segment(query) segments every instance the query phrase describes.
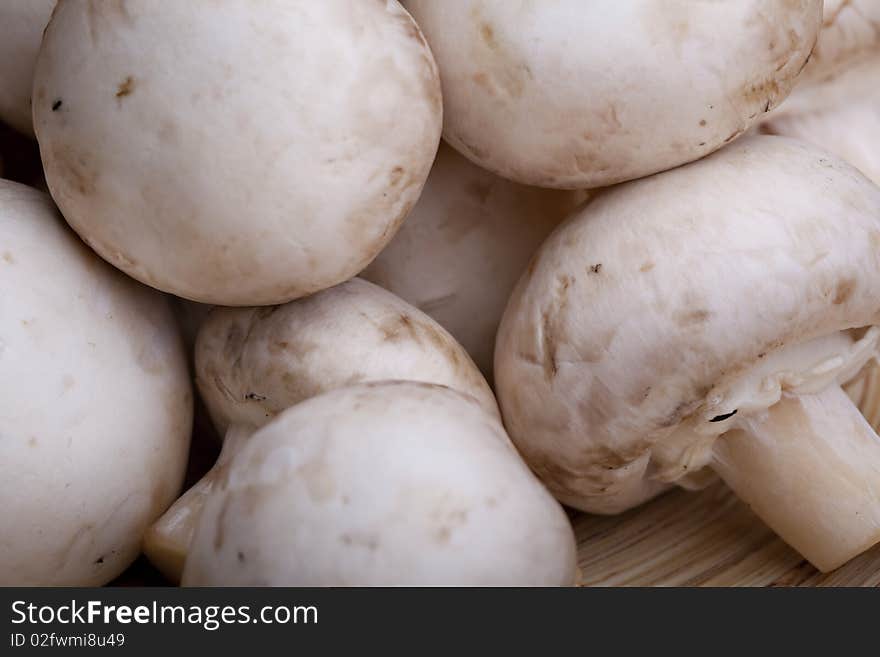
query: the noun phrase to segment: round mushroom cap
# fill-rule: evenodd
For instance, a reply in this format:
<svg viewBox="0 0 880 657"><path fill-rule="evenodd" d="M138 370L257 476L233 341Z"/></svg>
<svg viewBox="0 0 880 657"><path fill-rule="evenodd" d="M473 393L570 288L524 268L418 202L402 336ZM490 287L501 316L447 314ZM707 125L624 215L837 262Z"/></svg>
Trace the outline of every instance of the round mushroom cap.
<svg viewBox="0 0 880 657"><path fill-rule="evenodd" d="M386 382L358 385L329 392L291 408L256 433L233 461L205 505L184 570L183 585L319 586L426 585L569 585L575 580L575 539L564 512L534 477L512 448L497 418L488 414L473 398L440 386L410 382Z"/></svg>
<svg viewBox="0 0 880 657"><path fill-rule="evenodd" d="M22 586L96 586L112 580L138 556L143 532L174 500L182 485L189 444L193 401L185 357L173 318L162 296L113 270L77 240L64 224L47 195L15 183L0 180L0 372L0 584Z"/></svg>
<svg viewBox="0 0 880 657"><path fill-rule="evenodd" d="M63 2L48 26L36 70L34 120L49 188L68 222L104 258L141 282L192 300L221 305L262 305L286 302L349 279L363 269L390 239L418 197L438 145L442 111L438 74L431 53L414 22L396 1L324 0L194 1L169 3Z"/></svg>
<svg viewBox="0 0 880 657"><path fill-rule="evenodd" d="M463 154L481 166L518 182L546 187L581 189L608 185L662 171L705 156L737 137L788 95L815 42L822 16L822 0L731 0L716 2L692 2L685 0L618 0L613 3L586 3L581 0L524 3L501 0L458 0L453 7L435 0L405 0L405 4L426 35L442 74L445 138Z"/></svg>
<svg viewBox="0 0 880 657"><path fill-rule="evenodd" d="M35 65L44 29L56 4L56 0L4 0L0 5L0 120L10 125L22 134L33 137L34 133L31 115L31 97Z"/></svg>
<svg viewBox="0 0 880 657"><path fill-rule="evenodd" d="M436 322L391 293L358 278L308 297L281 306L257 308L214 308L204 322L196 342L196 378L199 391L219 432L225 433L231 424L260 427L285 409L329 390L361 382L388 380L411 380L445 385L474 397L486 411L496 416L500 413L490 388L464 349Z"/></svg>
<svg viewBox="0 0 880 657"><path fill-rule="evenodd" d="M488 379L492 378L494 346L498 324L510 293L532 254L558 223L589 195L585 192L552 190L520 185L499 177L475 165L447 145L442 144L420 199L396 236L363 273L363 277L393 292L434 318L462 344Z"/></svg>
<svg viewBox="0 0 880 657"><path fill-rule="evenodd" d="M501 324L496 351L496 387L506 427L530 466L563 502L592 512L615 512L634 506L662 489L652 451L688 417L724 418L712 390L783 346L801 343L847 329L870 326L880 321L880 190L851 166L806 144L778 137L751 136L693 164L607 190L560 227L541 247L513 294Z"/></svg>

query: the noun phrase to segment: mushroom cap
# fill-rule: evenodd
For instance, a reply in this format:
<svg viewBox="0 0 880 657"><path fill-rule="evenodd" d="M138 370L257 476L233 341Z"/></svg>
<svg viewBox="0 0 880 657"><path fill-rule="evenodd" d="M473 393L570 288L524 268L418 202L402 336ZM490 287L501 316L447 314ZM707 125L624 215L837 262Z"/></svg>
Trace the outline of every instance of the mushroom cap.
<svg viewBox="0 0 880 657"><path fill-rule="evenodd" d="M773 113L758 127L761 133L796 138L813 144L845 160L857 168L875 183L880 184L880 64L880 50L878 55L854 68L841 73L832 80L816 85L796 89L791 98L794 103L791 109L778 114Z"/></svg>
<svg viewBox="0 0 880 657"><path fill-rule="evenodd" d="M436 66L417 26L397 2L250 0L195 0L179 4L62 2L47 29L36 70L34 119L49 187L65 218L102 257L144 283L192 300L227 305L261 305L285 302L346 280L362 270L390 239L420 193L439 141L442 111Z"/></svg>
<svg viewBox="0 0 880 657"><path fill-rule="evenodd" d="M798 83L798 89L805 88L831 80L843 71L856 65L861 61L876 56L880 47L880 4L873 0L825 0L823 10L823 21L815 47Z"/></svg>
<svg viewBox="0 0 880 657"><path fill-rule="evenodd" d="M107 266L69 231L46 194L15 183L0 182L0 372L0 569L0 583L7 585L101 585L111 580L132 562L139 553L142 533L177 496L183 481L190 436L193 398L184 353L172 316L163 297Z"/></svg>
<svg viewBox="0 0 880 657"><path fill-rule="evenodd" d="M492 377L494 346L498 324L511 291L535 250L559 222L587 197L587 192L552 190L520 185L499 177L475 165L447 145L442 144L419 201L392 241L362 273L363 277L393 292L434 318L462 344L488 379Z"/></svg>
<svg viewBox="0 0 880 657"><path fill-rule="evenodd" d="M56 0L4 0L0 5L0 118L21 133L30 137L34 136L31 114L31 97L35 65L44 29L56 4Z"/></svg>
<svg viewBox="0 0 880 657"><path fill-rule="evenodd" d="M849 165L806 144L778 137L750 136L696 163L607 190L556 230L538 252L514 292L501 324L496 351L496 388L508 432L533 469L563 502L591 512L616 512L642 502L663 487L649 476L653 446L692 414L714 412L710 393L717 383L751 367L772 350L850 328L869 326L880 320L880 190Z"/></svg>
<svg viewBox="0 0 880 657"><path fill-rule="evenodd" d="M760 132L798 138L821 147L851 163L876 183L880 183L880 150L876 147L880 139L880 3L870 0L832 0L825 3L825 19L813 54L797 86L787 101L767 116L759 126Z"/></svg>
<svg viewBox="0 0 880 657"><path fill-rule="evenodd" d="M487 383L462 347L435 321L391 293L358 278L282 306L263 308L214 308L204 322L196 343L196 376L198 388L218 431L224 434L231 424L260 427L286 408L329 390L360 382L399 379L441 384L474 396L488 413L499 415L495 399Z"/></svg>
<svg viewBox="0 0 880 657"><path fill-rule="evenodd" d="M411 382L385 382L357 385L326 393L293 407L259 430L233 459L225 476L206 502L184 570L183 585L330 586L377 585L572 585L576 568L574 536L565 514L516 454L498 421L471 398L441 386Z"/></svg>
<svg viewBox="0 0 880 657"><path fill-rule="evenodd" d="M703 157L742 134L760 115L785 99L814 45L822 14L822 0L745 0L695 3L682 0L620 0L599 5L573 0L528 3L497 0L459 0L454 9L436 0L405 0L405 4L426 35L442 73L445 138L471 160L495 173L525 184L572 189L591 188L645 176Z"/></svg>

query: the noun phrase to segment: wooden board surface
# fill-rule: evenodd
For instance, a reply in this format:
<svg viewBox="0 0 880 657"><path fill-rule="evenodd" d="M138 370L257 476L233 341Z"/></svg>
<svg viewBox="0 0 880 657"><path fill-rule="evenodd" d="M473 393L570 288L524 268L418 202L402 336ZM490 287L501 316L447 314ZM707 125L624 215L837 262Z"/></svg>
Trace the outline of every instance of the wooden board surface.
<svg viewBox="0 0 880 657"><path fill-rule="evenodd" d="M641 507L614 517L577 515L572 518L579 546L578 558L583 585L604 586L865 586L880 587L880 544L831 573L821 574L780 539L720 482L701 492L672 491Z"/></svg>

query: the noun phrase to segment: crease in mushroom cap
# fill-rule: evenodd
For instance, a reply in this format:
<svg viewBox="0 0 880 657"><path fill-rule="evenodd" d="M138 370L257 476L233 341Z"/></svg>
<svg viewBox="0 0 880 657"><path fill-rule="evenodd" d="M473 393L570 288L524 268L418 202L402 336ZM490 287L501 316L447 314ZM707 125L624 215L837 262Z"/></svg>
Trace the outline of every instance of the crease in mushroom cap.
<svg viewBox="0 0 880 657"><path fill-rule="evenodd" d="M871 0L834 0L825 3L825 19L816 47L799 83L787 101L767 116L758 127L759 132L797 138L817 145L837 155L855 166L876 183L880 184L880 149L876 146L880 140L880 4Z"/></svg>
<svg viewBox="0 0 880 657"><path fill-rule="evenodd" d="M0 584L22 586L97 586L114 579L139 555L143 532L179 494L185 471L191 429L193 397L180 338L163 296L133 281L105 264L69 231L47 195L14 182L0 180L0 422Z"/></svg>
<svg viewBox="0 0 880 657"><path fill-rule="evenodd" d="M232 460L222 480L210 494L197 527L183 576L183 585L317 586L464 585L572 585L576 570L574 534L563 511L529 471L510 444L497 417L489 414L474 398L442 386L412 382L376 382L333 390L292 407L261 428Z"/></svg>
<svg viewBox="0 0 880 657"><path fill-rule="evenodd" d="M615 513L639 504L675 482L692 488L704 482L703 466L710 466L781 536L821 570L832 569L880 539L880 440L839 387L876 356L880 301L880 190L847 163L805 144L781 137L749 137L699 162L606 191L551 235L518 285L503 317L496 348L496 385L506 427L525 458L561 501L590 512ZM600 275L590 274L596 262L602 264Z"/></svg>
<svg viewBox="0 0 880 657"><path fill-rule="evenodd" d="M442 72L445 139L472 161L502 176L525 184L572 189L599 187L652 174L703 157L740 136L765 112L784 101L813 48L822 18L822 0L733 0L718 2L691 2L687 0L618 0L613 3L586 3L581 0L523 3L500 0L458 0L453 6L433 0L405 0L404 4L422 28Z"/></svg>
<svg viewBox="0 0 880 657"><path fill-rule="evenodd" d="M445 385L473 397L488 414L500 417L492 391L464 349L437 322L391 293L358 278L305 298L277 307L213 309L201 327L196 345L196 380L202 398L219 432L224 435L223 449L214 468L180 498L150 530L145 539L145 554L170 580L178 580L201 504L236 452L247 442L253 432L289 407L329 390L358 383L385 380L410 380Z"/></svg>
<svg viewBox="0 0 880 657"><path fill-rule="evenodd" d="M355 0L191 1L169 3L61 2L50 21L38 58L34 84L34 124L50 191L69 224L105 259L145 284L201 303L247 306L283 303L345 281L361 271L391 238L420 194L439 142L442 120L439 76L431 53L414 21L395 0L374 3ZM159 34L163 48L154 47Z"/></svg>
<svg viewBox="0 0 880 657"><path fill-rule="evenodd" d="M4 0L0 5L0 119L25 136L34 138L31 107L31 97L35 65L44 29L56 4L56 0Z"/></svg>
<svg viewBox="0 0 880 657"><path fill-rule="evenodd" d="M417 204L394 238L360 276L391 291L434 318L462 344L491 383L495 334L509 295L533 252L562 219L589 196L588 192L555 190L524 186L505 180L475 165L442 142L430 174Z"/></svg>

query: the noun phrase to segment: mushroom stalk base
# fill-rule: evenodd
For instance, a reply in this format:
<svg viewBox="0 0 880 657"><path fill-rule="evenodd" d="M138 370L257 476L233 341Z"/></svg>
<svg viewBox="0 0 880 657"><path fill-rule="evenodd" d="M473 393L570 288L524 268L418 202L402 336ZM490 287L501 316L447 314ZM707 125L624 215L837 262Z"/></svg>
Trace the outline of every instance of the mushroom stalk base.
<svg viewBox="0 0 880 657"><path fill-rule="evenodd" d="M145 533L143 544L143 551L151 563L170 581L176 584L180 582L185 562L198 520L205 502L226 466L253 430L249 428L233 426L228 430L223 442L223 447L214 466L197 482L180 497L172 505Z"/></svg>
<svg viewBox="0 0 880 657"><path fill-rule="evenodd" d="M833 570L880 541L880 439L840 387L832 386L818 394L785 395L764 414L742 418L736 428L723 435L715 444L713 467L740 498L783 539L823 572Z"/></svg>

